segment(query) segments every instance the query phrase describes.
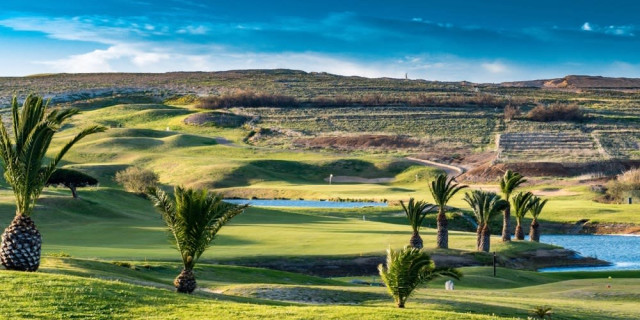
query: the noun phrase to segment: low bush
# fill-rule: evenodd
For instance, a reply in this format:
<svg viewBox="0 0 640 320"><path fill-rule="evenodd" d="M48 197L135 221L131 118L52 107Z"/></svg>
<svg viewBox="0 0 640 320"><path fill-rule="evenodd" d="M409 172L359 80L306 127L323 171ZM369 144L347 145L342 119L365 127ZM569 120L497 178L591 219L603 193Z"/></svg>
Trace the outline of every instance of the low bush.
<svg viewBox="0 0 640 320"><path fill-rule="evenodd" d="M622 201L629 197L636 198L640 197L640 168L635 168L622 173L614 180L610 181L607 185L607 195L617 201Z"/></svg>
<svg viewBox="0 0 640 320"><path fill-rule="evenodd" d="M529 111L527 116L530 120L543 122L558 121L580 121L584 120L585 116L583 111L578 105L574 104L551 104L553 105L545 106L539 105Z"/></svg>
<svg viewBox="0 0 640 320"><path fill-rule="evenodd" d="M509 104L504 109L504 120L509 121L513 120L516 117L520 116L521 114L520 108L516 106Z"/></svg>
<svg viewBox="0 0 640 320"><path fill-rule="evenodd" d="M139 194L144 194L149 187L153 187L157 185L159 179L157 174L150 170L144 169L137 167L130 167L128 168L117 172L115 176L115 181L119 184L123 186L126 191Z"/></svg>
<svg viewBox="0 0 640 320"><path fill-rule="evenodd" d="M239 92L217 96L212 96L200 99L197 107L203 109L221 109L235 107L296 107L297 101L294 97L283 95L274 94L256 93L249 91L239 91Z"/></svg>

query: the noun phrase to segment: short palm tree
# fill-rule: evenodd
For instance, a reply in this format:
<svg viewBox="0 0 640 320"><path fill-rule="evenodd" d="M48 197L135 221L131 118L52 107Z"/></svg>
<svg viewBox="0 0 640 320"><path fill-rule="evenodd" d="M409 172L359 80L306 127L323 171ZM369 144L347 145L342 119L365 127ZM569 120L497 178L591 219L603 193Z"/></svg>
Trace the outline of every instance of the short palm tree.
<svg viewBox="0 0 640 320"><path fill-rule="evenodd" d="M471 206L478 224L477 233L477 250L480 251L489 252L490 248L490 236L491 232L490 227L490 220L501 212L508 205L507 201L502 200L500 196L493 192L475 190L470 193L466 193L464 200Z"/></svg>
<svg viewBox="0 0 640 320"><path fill-rule="evenodd" d="M40 97L29 95L24 101L20 111L16 96L12 100L11 106L12 118L12 137L0 118L0 154L5 179L12 188L16 202L16 216L3 233L0 254L0 259L4 267L11 270L30 271L35 271L39 268L42 238L31 217L37 200L47 182L64 156L73 145L88 135L106 130L106 128L99 126L91 126L81 131L72 139L63 146L53 158L47 160L46 155L54 135L70 117L78 113L79 109L67 109L63 110L55 109L48 111L48 104Z"/></svg>
<svg viewBox="0 0 640 320"><path fill-rule="evenodd" d="M401 250L397 251L388 248L387 255L386 265L380 264L378 268L381 277L386 286L389 293L393 298L396 304L400 308L404 308L406 301L417 287L441 276L446 276L458 279L463 276L457 269L449 268L436 268L429 255L418 249L407 246Z"/></svg>
<svg viewBox="0 0 640 320"><path fill-rule="evenodd" d="M461 185L455 182L455 178L448 178L446 174L442 174L437 176L435 180L431 182L429 187L431 194L439 208L437 218L437 248L448 249L448 223L446 215L446 206L449 200L459 191L467 187L466 185Z"/></svg>
<svg viewBox="0 0 640 320"><path fill-rule="evenodd" d="M518 173L514 172L508 169L503 176L500 181L500 189L504 196L507 202L507 206L504 210L503 218L502 239L503 243L511 240L510 222L510 205L509 203L512 192L519 186L527 181L523 176Z"/></svg>
<svg viewBox="0 0 640 320"><path fill-rule="evenodd" d="M515 235L516 240L524 240L524 232L522 226L522 221L525 216L527 212L529 212L533 203L532 201L533 194L530 192L519 192L513 196L512 201L512 206L514 214L516 218L516 222Z"/></svg>
<svg viewBox="0 0 640 320"><path fill-rule="evenodd" d="M535 195L531 200L532 202L530 211L532 215L532 220L530 228L530 241L539 242L540 240L540 233L538 219L539 216L547 202L547 200L543 200Z"/></svg>
<svg viewBox="0 0 640 320"><path fill-rule="evenodd" d="M536 319L543 319L541 320L548 319L552 319L552 308L548 306L536 306L532 311L533 314Z"/></svg>
<svg viewBox="0 0 640 320"><path fill-rule="evenodd" d="M177 291L183 293L192 293L196 287L196 282L193 269L199 258L210 245L219 230L232 218L243 211L246 206L238 206L223 202L221 195L211 194L205 189L197 190L184 188L177 186L174 191L176 196L172 197L156 187L149 188L148 195L155 206L161 214L172 236L170 239L180 252L184 268L174 281Z"/></svg>
<svg viewBox="0 0 640 320"><path fill-rule="evenodd" d="M423 241L419 234L420 228L426 215L431 212L435 207L435 206L423 201L417 201L413 198L410 199L406 206L402 200L400 202L412 228L413 232L412 236L410 240L410 246L414 248L421 249L423 248Z"/></svg>

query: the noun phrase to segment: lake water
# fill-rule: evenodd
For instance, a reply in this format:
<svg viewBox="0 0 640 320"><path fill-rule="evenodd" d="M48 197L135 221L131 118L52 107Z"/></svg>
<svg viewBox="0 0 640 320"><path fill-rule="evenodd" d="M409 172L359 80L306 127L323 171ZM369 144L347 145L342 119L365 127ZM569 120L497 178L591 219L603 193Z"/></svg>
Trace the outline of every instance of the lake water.
<svg viewBox="0 0 640 320"><path fill-rule="evenodd" d="M375 207L386 207L387 203L377 202L344 202L330 201L308 200L259 200L237 199L229 199L225 202L236 204L247 204L258 207L295 207L318 208L352 208Z"/></svg>
<svg viewBox="0 0 640 320"><path fill-rule="evenodd" d="M583 256L588 257L592 257L610 262L614 265L609 266L593 267L570 267L548 268L538 270L544 272L567 271L597 271L620 270L640 270L640 236L618 235L541 235L541 242L557 245L578 252Z"/></svg>

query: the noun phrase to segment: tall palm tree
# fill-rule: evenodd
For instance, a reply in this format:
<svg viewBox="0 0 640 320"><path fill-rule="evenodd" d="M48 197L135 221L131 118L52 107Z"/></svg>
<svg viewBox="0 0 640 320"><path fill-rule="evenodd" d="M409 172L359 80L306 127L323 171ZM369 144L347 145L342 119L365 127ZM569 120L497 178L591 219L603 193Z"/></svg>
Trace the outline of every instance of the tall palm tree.
<svg viewBox="0 0 640 320"><path fill-rule="evenodd" d="M532 203L530 211L532 215L532 220L530 228L530 241L539 242L540 240L540 232L539 227L538 218L548 200L543 200L536 196L531 199Z"/></svg>
<svg viewBox="0 0 640 320"><path fill-rule="evenodd" d="M512 170L507 170L503 176L500 181L500 189L504 196L507 202L507 206L504 210L503 220L502 237L502 241L506 242L511 240L510 221L510 207L509 203L512 192L519 186L527 181L523 176L516 172L510 171Z"/></svg>
<svg viewBox="0 0 640 320"><path fill-rule="evenodd" d="M21 111L19 107L17 97L13 97L11 105L12 119L12 136L0 118L0 154L5 179L12 188L16 202L16 216L2 235L2 242L0 252L0 259L4 267L11 270L34 271L39 268L42 241L41 236L30 216L33 212L37 201L45 185L61 160L73 145L88 135L106 130L106 128L99 126L91 126L81 131L72 139L63 146L53 158L47 160L46 154L49 148L54 135L70 117L80 112L78 109L67 109L63 110L55 109L48 111L48 102L44 103L41 97L29 95L23 103Z"/></svg>
<svg viewBox="0 0 640 320"><path fill-rule="evenodd" d="M232 218L243 211L247 207L233 205L222 201L222 195L210 194L206 189L194 190L176 186L174 190L176 196L172 197L156 187L149 188L148 195L155 206L161 214L172 236L170 239L180 252L184 268L174 281L177 291L183 293L192 293L196 287L196 282L193 269L199 258L210 245L219 230Z"/></svg>
<svg viewBox="0 0 640 320"><path fill-rule="evenodd" d="M437 218L437 248L448 249L448 222L446 216L446 206L449 200L460 190L467 187L466 185L461 185L455 182L455 177L447 178L447 174L442 174L437 176L435 180L431 182L429 187L431 194L439 208Z"/></svg>
<svg viewBox="0 0 640 320"><path fill-rule="evenodd" d="M393 298L398 308L404 308L406 301L412 293L419 285L424 284L440 276L448 276L459 280L463 276L457 269L449 268L436 268L435 265L428 254L423 252L419 249L407 246L401 250L397 251L388 248L387 253L386 265L380 264L378 268L381 277L386 286L389 293Z"/></svg>
<svg viewBox="0 0 640 320"><path fill-rule="evenodd" d="M525 216L527 212L529 212L533 203L532 201L533 194L530 192L519 192L513 196L512 201L512 206L514 210L514 214L516 218L517 226L516 224L515 235L516 240L524 240L524 232L522 226L522 221Z"/></svg>
<svg viewBox="0 0 640 320"><path fill-rule="evenodd" d="M490 220L501 212L508 205L507 201L502 200L500 196L493 192L475 190L470 193L466 193L464 199L471 207L478 224L477 233L477 250L482 251L489 252L490 248Z"/></svg>
<svg viewBox="0 0 640 320"><path fill-rule="evenodd" d="M410 240L410 246L414 248L421 249L423 248L423 241L419 234L420 228L426 215L431 212L435 207L435 206L423 201L416 201L411 197L407 205L402 201L400 202L412 228L413 232L412 236Z"/></svg>

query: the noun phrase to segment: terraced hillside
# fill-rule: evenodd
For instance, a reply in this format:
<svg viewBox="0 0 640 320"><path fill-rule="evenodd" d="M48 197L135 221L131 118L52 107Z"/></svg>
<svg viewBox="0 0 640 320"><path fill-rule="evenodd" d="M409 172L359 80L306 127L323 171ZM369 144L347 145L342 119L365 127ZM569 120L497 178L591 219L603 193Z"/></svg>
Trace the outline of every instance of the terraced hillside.
<svg viewBox="0 0 640 320"><path fill-rule="evenodd" d="M294 130L308 136L340 133L344 134L363 133L406 135L426 140L432 143L439 141L469 145L486 145L491 142L496 125L499 123L500 113L491 109L459 107L453 108L429 107L353 107L331 108L298 108L294 109L278 108L238 108L236 112L255 116L261 119L254 125L262 127Z"/></svg>
<svg viewBox="0 0 640 320"><path fill-rule="evenodd" d="M603 159L604 156L598 148L597 142L588 134L577 132L530 132L526 133L508 133L500 134L496 143L498 151L498 159L504 161L534 161L539 160L564 162L562 161L576 162Z"/></svg>
<svg viewBox="0 0 640 320"><path fill-rule="evenodd" d="M599 131L594 131L593 135L598 138L603 148L610 157L615 158L624 158L636 159L640 158L640 131L625 130L611 131Z"/></svg>

